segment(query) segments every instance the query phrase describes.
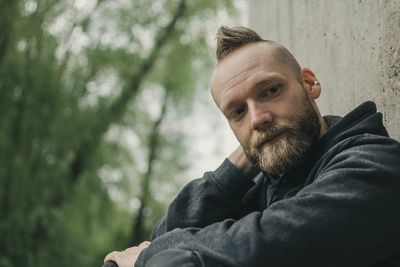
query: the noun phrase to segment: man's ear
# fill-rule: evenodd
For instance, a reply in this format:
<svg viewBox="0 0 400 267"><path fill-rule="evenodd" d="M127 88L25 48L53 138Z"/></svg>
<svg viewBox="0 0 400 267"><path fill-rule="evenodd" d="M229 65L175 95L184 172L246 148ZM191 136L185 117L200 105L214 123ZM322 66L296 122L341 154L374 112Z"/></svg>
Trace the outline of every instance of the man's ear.
<svg viewBox="0 0 400 267"><path fill-rule="evenodd" d="M302 68L300 72L303 79L306 90L311 99L317 99L320 95L321 91L321 87L319 82L316 76L312 70L308 68L304 67L305 68Z"/></svg>

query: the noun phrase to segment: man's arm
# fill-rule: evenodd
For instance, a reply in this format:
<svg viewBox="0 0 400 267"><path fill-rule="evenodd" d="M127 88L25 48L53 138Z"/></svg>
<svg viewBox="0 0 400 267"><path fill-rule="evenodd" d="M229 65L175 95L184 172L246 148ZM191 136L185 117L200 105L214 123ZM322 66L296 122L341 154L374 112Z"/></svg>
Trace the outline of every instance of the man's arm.
<svg viewBox="0 0 400 267"><path fill-rule="evenodd" d="M195 253L200 263L192 266L359 266L369 266L400 252L400 232L397 227L400 223L400 147L398 143L386 138L370 138L354 140L352 146L335 156L322 171L315 182L301 190L295 197L277 202L263 212L253 212L236 221L230 219L201 228L177 229L155 239L150 247L139 256L136 267L142 267L151 257L164 250L179 249Z"/></svg>
<svg viewBox="0 0 400 267"><path fill-rule="evenodd" d="M213 223L221 221L230 218L234 218L236 213L242 208L242 201L244 197L255 184L251 179L258 172L246 158L241 147L238 147L222 165L213 172L206 173L203 178L195 180L186 185L169 207L167 214L153 229L152 239L176 228L198 227L201 228Z"/></svg>
<svg viewBox="0 0 400 267"><path fill-rule="evenodd" d="M203 227L215 222L234 217L234 214L241 209L242 203L242 199L255 184L250 178L258 172L246 158L241 147L238 147L222 165L213 172L206 173L204 177L193 181L186 186L172 203L166 216L153 228L152 239L176 228L199 227ZM154 266L190 266L185 264L197 258L194 253L178 250L169 250L160 254L160 257L155 257L147 265ZM108 254L104 261L113 261L117 263L119 267L131 266L135 263L138 256L151 242L145 241L139 245L131 247L123 251L114 251Z"/></svg>

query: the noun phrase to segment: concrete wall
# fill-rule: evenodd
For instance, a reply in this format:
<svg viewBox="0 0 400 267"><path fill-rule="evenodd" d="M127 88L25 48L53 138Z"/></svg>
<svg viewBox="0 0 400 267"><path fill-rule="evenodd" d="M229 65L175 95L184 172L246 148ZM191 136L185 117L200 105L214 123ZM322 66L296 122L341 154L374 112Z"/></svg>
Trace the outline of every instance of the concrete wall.
<svg viewBox="0 0 400 267"><path fill-rule="evenodd" d="M343 115L365 100L372 100L376 102L379 110L384 114L384 122L391 136L400 141L400 0L343 0L339 1L331 0L249 0L249 25L265 38L277 41L286 46L298 59L302 66L307 66L314 70L322 85L322 93L318 103L323 114L332 114Z"/></svg>

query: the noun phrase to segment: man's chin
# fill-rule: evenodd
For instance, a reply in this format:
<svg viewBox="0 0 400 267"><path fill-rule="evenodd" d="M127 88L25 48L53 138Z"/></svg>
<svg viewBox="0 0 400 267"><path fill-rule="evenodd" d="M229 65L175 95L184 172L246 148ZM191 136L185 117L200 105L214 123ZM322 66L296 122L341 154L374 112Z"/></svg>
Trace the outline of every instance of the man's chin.
<svg viewBox="0 0 400 267"><path fill-rule="evenodd" d="M271 142L265 143L259 151L258 158L257 162L260 169L274 175L279 175L289 170L294 164L288 160L293 157L287 153L290 151L285 151L281 148L288 145L283 145L284 141L283 142L283 137L278 137Z"/></svg>

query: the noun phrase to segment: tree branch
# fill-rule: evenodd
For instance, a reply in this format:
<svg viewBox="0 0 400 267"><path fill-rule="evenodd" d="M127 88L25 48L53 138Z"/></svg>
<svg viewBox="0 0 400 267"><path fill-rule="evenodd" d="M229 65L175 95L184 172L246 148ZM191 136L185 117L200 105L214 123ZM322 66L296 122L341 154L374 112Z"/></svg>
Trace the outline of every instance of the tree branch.
<svg viewBox="0 0 400 267"><path fill-rule="evenodd" d="M174 16L169 23L159 35L152 50L150 54L147 58L142 61L136 73L132 75L128 85L111 107L111 116L110 120L119 120L124 113L129 102L138 92L141 84L145 76L149 73L160 53L162 49L165 45L169 39L171 39L177 21L183 16L186 9L186 0L181 0L175 13Z"/></svg>
<svg viewBox="0 0 400 267"><path fill-rule="evenodd" d="M81 143L77 150L69 168L70 172L69 175L71 183L75 183L79 178L82 173L87 166L88 161L101 140L103 136L111 124L121 120L126 111L129 102L136 96L139 91L140 87L146 76L150 72L156 61L162 49L172 37L177 21L184 15L186 8L186 0L180 0L179 4L173 17L166 27L161 30L157 36L154 47L148 57L143 60L135 73L131 77L129 81L128 86L124 88L121 94L108 109L99 112L98 122L92 130L92 138Z"/></svg>

